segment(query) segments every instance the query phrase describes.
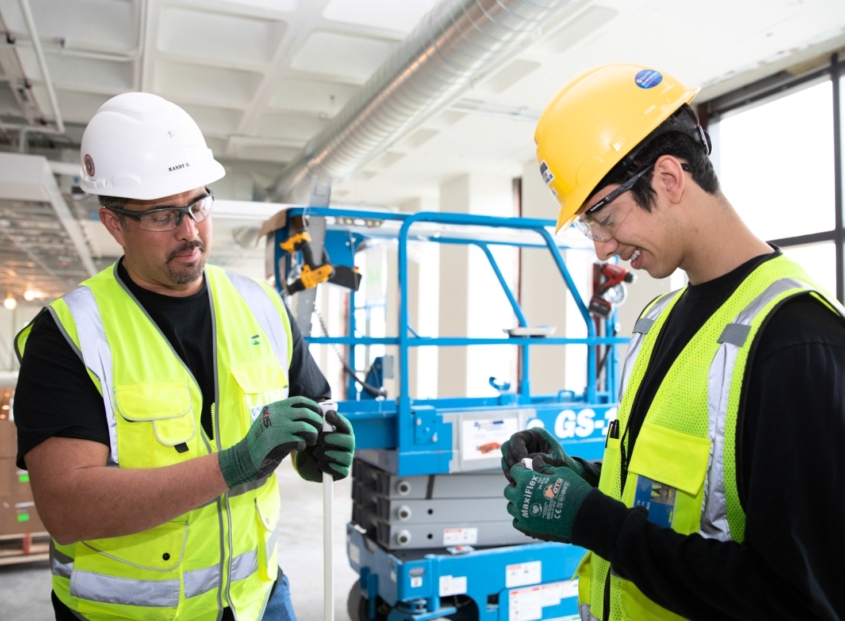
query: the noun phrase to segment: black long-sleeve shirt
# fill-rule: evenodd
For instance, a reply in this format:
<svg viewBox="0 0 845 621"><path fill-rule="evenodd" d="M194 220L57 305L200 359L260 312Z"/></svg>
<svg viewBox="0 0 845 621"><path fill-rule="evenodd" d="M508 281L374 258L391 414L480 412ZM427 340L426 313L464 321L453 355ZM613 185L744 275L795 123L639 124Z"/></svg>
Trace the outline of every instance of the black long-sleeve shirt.
<svg viewBox="0 0 845 621"><path fill-rule="evenodd" d="M685 536L647 521L644 508L630 509L594 489L586 499L573 524L572 541L611 561L614 572L634 582L651 600L689 619L786 620L845 619L845 380L845 323L810 295L800 295L778 308L758 335L746 369L745 405L737 424L737 477L741 502L746 514L745 540L742 544L705 539L697 534ZM661 334L629 419L629 439L631 450L656 392L672 363L689 340L756 266L779 255L780 251L753 259L718 279L690 287L673 309Z"/></svg>

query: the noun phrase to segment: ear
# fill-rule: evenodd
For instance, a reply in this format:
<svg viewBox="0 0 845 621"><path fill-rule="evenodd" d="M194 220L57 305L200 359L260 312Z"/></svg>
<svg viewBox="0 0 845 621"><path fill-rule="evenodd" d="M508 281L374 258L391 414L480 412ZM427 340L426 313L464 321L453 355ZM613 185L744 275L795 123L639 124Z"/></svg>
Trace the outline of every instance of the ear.
<svg viewBox="0 0 845 621"><path fill-rule="evenodd" d="M113 212L105 207L101 207L98 213L100 221L102 222L108 231L121 247L125 248L124 237L124 230L120 223L118 216Z"/></svg>
<svg viewBox="0 0 845 621"><path fill-rule="evenodd" d="M655 164L655 169L653 180L653 186L658 193L664 194L671 204L678 204L683 197L687 180L682 167L682 162L676 157L669 155L659 157Z"/></svg>

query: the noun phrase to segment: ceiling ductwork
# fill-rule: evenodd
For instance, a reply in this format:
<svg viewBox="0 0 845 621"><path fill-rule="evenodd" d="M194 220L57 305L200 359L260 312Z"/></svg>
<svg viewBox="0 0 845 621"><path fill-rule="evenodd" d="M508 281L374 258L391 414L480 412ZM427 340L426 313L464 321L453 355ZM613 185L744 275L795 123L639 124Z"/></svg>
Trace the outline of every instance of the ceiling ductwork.
<svg viewBox="0 0 845 621"><path fill-rule="evenodd" d="M566 0L445 0L424 17L420 24L323 130L307 143L302 154L285 168L267 192L269 199L291 203L307 203L314 176L323 183L348 177L419 123L449 104L471 83L513 53L552 16L570 3Z"/></svg>

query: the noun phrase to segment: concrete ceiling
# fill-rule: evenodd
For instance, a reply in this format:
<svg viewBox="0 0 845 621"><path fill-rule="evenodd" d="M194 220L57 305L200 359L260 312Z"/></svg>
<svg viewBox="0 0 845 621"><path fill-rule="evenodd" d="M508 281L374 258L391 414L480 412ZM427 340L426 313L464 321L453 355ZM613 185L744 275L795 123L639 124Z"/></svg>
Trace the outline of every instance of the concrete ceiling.
<svg viewBox="0 0 845 621"><path fill-rule="evenodd" d="M436 3L431 0L28 0L65 130L64 135L28 133L25 149L53 160L75 161L82 129L101 104L114 95L134 89L157 93L183 106L198 122L215 154L230 173L215 191L226 199L250 199L253 184L267 186L362 86ZM436 198L441 182L460 174L479 171L516 177L532 156L534 122L542 108L565 81L585 68L605 62L626 61L654 66L686 82L703 86L702 101L780 70L845 47L845 3L840 0L716 0L698 4L675 0L571 0L504 65L479 77L446 110L422 122L348 178L334 181L333 202L397 205L423 197ZM20 0L0 0L0 28L6 32L6 43L0 44L0 149L19 151L18 123L55 125L56 118ZM217 227L214 252L218 262L260 274L261 251L243 249L244 227L258 226L258 214ZM112 259L120 251L91 218L97 206L83 200L71 204L96 267ZM60 180L59 184L70 204L73 188ZM17 260L38 264L22 254Z"/></svg>

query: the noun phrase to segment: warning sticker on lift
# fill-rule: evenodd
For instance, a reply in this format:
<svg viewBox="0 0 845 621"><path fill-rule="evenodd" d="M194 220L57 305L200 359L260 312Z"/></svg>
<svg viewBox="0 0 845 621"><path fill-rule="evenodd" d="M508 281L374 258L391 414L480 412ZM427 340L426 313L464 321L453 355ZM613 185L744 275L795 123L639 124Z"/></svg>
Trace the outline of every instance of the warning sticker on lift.
<svg viewBox="0 0 845 621"><path fill-rule="evenodd" d="M443 546L447 546L469 544L469 545L476 544L478 539L478 528L452 528L443 530Z"/></svg>
<svg viewBox="0 0 845 621"><path fill-rule="evenodd" d="M578 596L578 582L578 580L553 583L509 591L509 621L535 621L543 618L543 608L559 605L562 600ZM578 615L574 614L571 618L578 619ZM563 620L570 617L558 617Z"/></svg>
<svg viewBox="0 0 845 621"><path fill-rule="evenodd" d="M461 456L463 461L494 458L501 456L499 450L504 442L519 430L517 418L502 419L463 420L461 428Z"/></svg>
<svg viewBox="0 0 845 621"><path fill-rule="evenodd" d="M439 583L439 593L440 597L465 594L467 591L467 576L459 576L446 575L440 576Z"/></svg>
<svg viewBox="0 0 845 621"><path fill-rule="evenodd" d="M506 565L506 588L513 588L542 582L542 565L541 561L530 562L510 565Z"/></svg>

